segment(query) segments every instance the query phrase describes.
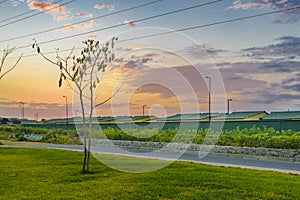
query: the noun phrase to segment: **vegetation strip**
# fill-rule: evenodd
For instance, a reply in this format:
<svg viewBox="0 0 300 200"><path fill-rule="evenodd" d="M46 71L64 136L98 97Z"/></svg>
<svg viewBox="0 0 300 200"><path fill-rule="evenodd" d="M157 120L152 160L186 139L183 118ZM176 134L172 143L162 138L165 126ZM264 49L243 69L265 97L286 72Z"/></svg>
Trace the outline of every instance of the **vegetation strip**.
<svg viewBox="0 0 300 200"><path fill-rule="evenodd" d="M225 131L220 134L215 135L218 139L215 145L224 146L251 147L259 147L281 149L300 149L300 131L285 130L279 131L272 128L263 128L253 127L249 129L240 129L238 126L235 130ZM200 130L196 132L195 130L183 130L171 129L167 130L147 129L142 130L134 129L119 130L108 128L110 129L98 130L93 130L93 137L100 139L107 138L112 140L116 140L160 142L170 142L174 140L175 136L181 141L189 143L191 141L195 144L202 144L205 137L206 141L214 140L214 138L206 138L207 130ZM7 126L0 126L0 139L10 139L20 141L35 141L59 144L79 144L81 143L76 130L54 129L49 129L14 126L15 127ZM29 137L38 135L42 137L33 139Z"/></svg>

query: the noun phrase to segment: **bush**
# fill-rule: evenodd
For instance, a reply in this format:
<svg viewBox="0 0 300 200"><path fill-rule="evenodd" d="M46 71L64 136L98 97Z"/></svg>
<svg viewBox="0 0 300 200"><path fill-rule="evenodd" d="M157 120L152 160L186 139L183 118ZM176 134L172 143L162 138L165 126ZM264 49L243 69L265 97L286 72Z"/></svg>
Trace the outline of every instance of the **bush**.
<svg viewBox="0 0 300 200"><path fill-rule="evenodd" d="M16 140L19 141L28 141L28 139L24 136L26 135L20 134L19 134L16 136Z"/></svg>
<svg viewBox="0 0 300 200"><path fill-rule="evenodd" d="M216 144L222 146L260 147L288 149L300 149L300 132L296 132L291 130L284 130L280 131L270 128L265 127L261 128L255 126L249 129L241 129L237 127L233 130L226 130L219 134L211 134L206 138L207 129L193 130L187 130L169 129L165 130L151 129L145 129L141 130L137 129L126 129L122 130L110 128L102 130L93 130L92 134L93 138L100 139L107 138L113 140L149 141L156 142L174 142L189 143L202 144L205 138L206 144L211 143L213 145L217 138ZM25 141L29 140L24 135L24 133L29 134L38 134L42 135L41 142L63 144L81 144L81 143L76 130L54 129L51 130L47 129L26 127L14 126L15 127L8 126L0 126L0 139L13 139L19 141ZM83 131L79 129L79 133L83 136Z"/></svg>

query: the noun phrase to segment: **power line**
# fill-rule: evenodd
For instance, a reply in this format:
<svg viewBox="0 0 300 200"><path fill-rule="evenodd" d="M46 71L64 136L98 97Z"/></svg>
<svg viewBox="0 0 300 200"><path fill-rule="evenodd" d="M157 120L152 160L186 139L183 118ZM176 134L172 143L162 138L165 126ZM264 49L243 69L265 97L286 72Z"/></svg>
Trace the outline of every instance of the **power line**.
<svg viewBox="0 0 300 200"><path fill-rule="evenodd" d="M87 22L89 21L98 19L114 15L128 11L143 7L153 4L163 1L164 0L156 0L148 3L147 3L132 7L118 11L103 15L97 16L99 17L94 17L87 20L78 21L78 22L72 24L75 25ZM24 38L31 36L37 35L39 34L46 33L57 30L68 27L68 25L65 25L61 26L53 28L43 31L41 31L24 35L11 38L2 40L0 40L0 43Z"/></svg>
<svg viewBox="0 0 300 200"><path fill-rule="evenodd" d="M26 12L10 17L5 19L0 20L0 24L1 23L5 21L8 21L12 19L14 19L27 14L37 11L35 10L31 10ZM60 0L56 2L53 3L55 4L60 2L64 0ZM43 6L42 7L42 8L47 7L47 5ZM3 2L7 1L8 0L4 0ZM0 4L2 3L1 1Z"/></svg>
<svg viewBox="0 0 300 200"><path fill-rule="evenodd" d="M136 37L135 37L117 41L119 42L123 42L141 39L159 36L177 32L181 32L191 30L197 29L214 26L218 25L225 24L238 21L265 16L283 12L299 9L300 9L300 6L296 6L290 8L282 9L275 11L267 12L259 14L242 17L226 20L205 24L194 26L184 28L170 31L168 31L161 33L152 34ZM58 52L63 52L73 50L71 49L66 49L64 50L48 52L43 53L45 54L52 54ZM32 54L23 56L24 57L29 57L38 56L38 54ZM10 59L15 59L19 57L14 57L16 58L7 58ZM74 49L78 50L76 49L81 49L81 47L79 47Z"/></svg>
<svg viewBox="0 0 300 200"><path fill-rule="evenodd" d="M270 15L282 12L290 11L293 10L300 9L300 6L296 6L291 8L283 9L275 11L262 13L260 14L252 15L244 17L237 18L228 20L225 20L217 22L200 25L190 27L174 30L161 33L152 34L148 35L131 38L123 40L118 41L121 42L122 42L140 39L152 37L164 35L176 32L181 32L196 29L213 26L217 25L226 24L231 22L240 21L248 19L255 18L263 16Z"/></svg>
<svg viewBox="0 0 300 200"><path fill-rule="evenodd" d="M69 1L63 4L47 9L37 13L35 13L26 17L24 17L20 19L14 21L1 25L0 24L0 28L13 24L17 23L18 22L22 21L26 19L28 19L35 16L39 15L48 11L52 10L61 6L63 6L74 2L78 0L72 0L70 1Z"/></svg>
<svg viewBox="0 0 300 200"><path fill-rule="evenodd" d="M137 22L146 21L152 19L158 18L164 16L173 14L201 7L208 5L217 3L225 0L216 0L214 1L213 1L196 5L181 9L164 13L158 15L154 15L149 17L142 18L137 20L132 20L136 23ZM89 34L102 31L104 30L108 30L114 28L125 26L128 25L123 23L124 24L117 24L112 26L106 27L99 29L82 33L72 35L58 38L49 40L48 41L40 42L39 45L41 45L58 41L72 38ZM18 47L15 49L22 49L24 48L31 47L31 45L25 45L23 46Z"/></svg>

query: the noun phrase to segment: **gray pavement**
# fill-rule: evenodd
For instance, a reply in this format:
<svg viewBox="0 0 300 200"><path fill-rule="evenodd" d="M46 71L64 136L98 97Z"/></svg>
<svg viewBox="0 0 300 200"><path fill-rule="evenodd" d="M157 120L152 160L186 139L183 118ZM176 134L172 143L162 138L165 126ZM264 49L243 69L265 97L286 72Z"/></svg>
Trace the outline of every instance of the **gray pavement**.
<svg viewBox="0 0 300 200"><path fill-rule="evenodd" d="M300 162L283 161L271 160L261 160L260 157L258 161L255 157L251 158L247 158L235 157L229 154L224 156L224 154L220 155L215 154L213 155L209 154L203 158L199 158L198 152L186 152L182 155L177 153L169 152L156 152L152 150L136 149L123 149L107 146L97 146L92 148L93 153L100 153L120 155L131 156L136 157L156 159L165 160L175 160L192 162L206 164L216 166L235 167L253 169L272 171L287 173L298 174L300 175ZM79 145L56 145L50 144L52 145L30 146L25 147L28 148L40 148L57 149L77 151L83 151L83 146Z"/></svg>

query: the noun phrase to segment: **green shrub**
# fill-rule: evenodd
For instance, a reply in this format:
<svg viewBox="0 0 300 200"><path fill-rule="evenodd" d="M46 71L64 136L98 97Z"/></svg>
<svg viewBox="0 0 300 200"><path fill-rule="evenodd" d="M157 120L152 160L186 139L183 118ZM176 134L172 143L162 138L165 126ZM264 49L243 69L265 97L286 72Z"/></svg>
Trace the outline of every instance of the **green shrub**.
<svg viewBox="0 0 300 200"><path fill-rule="evenodd" d="M300 149L300 131L296 132L291 130L284 130L280 131L270 128L265 127L261 128L254 126L249 129L241 129L237 127L233 130L224 130L221 134L215 133L207 135L207 129L201 129L197 131L193 130L187 130L169 129L165 130L151 129L124 129L124 130L109 128L102 130L92 130L92 137L96 139L102 139L107 138L113 140L149 141L158 142L173 142L190 143L201 144L205 141L206 144L213 144L216 142L217 145L225 146L258 147L290 149ZM19 141L25 141L29 140L23 134L38 134L42 135L42 142L62 144L81 144L81 143L76 130L54 129L49 130L49 129L14 126L0 126L0 139L13 139ZM83 130L78 131L83 137Z"/></svg>

